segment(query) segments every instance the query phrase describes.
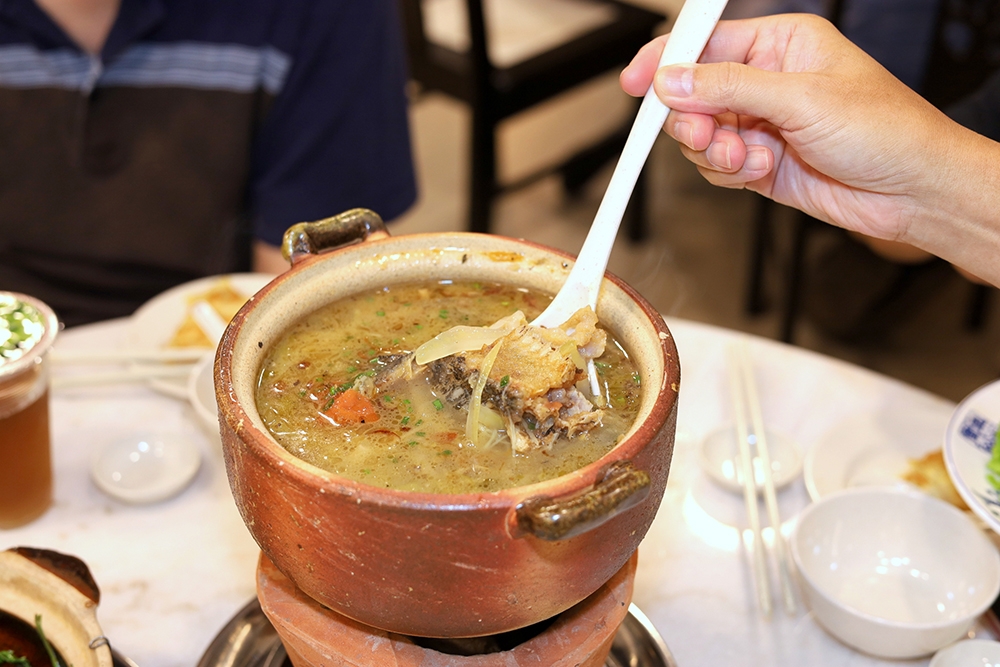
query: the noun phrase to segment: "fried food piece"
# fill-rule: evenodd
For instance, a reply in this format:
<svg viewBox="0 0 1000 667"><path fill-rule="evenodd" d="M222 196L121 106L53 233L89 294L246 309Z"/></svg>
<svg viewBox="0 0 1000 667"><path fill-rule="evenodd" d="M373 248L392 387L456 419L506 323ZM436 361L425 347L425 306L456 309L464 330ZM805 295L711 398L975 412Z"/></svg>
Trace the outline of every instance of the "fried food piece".
<svg viewBox="0 0 1000 667"><path fill-rule="evenodd" d="M191 311L192 306L199 301L204 300L217 312L224 322L230 321L247 300L247 296L235 290L228 279L222 279L212 284L207 291L190 296L187 300L187 311L186 316L169 342L168 347L182 348L187 347L212 347L212 343L193 318Z"/></svg>
<svg viewBox="0 0 1000 667"><path fill-rule="evenodd" d="M901 476L903 480L912 484L926 493L949 503L964 511L970 510L955 488L948 474L943 458L942 450L938 449L929 453L921 459L910 460L908 470Z"/></svg>

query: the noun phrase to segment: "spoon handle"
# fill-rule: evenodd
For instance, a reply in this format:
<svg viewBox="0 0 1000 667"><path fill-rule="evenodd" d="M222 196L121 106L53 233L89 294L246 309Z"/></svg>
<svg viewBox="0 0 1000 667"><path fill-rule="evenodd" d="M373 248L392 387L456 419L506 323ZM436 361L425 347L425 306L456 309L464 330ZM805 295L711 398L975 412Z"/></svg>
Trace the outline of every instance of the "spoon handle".
<svg viewBox="0 0 1000 667"><path fill-rule="evenodd" d="M580 308L589 305L595 309L602 280L623 215L639 175L670 110L656 96L651 85L645 95L607 189L576 261L565 283L547 309L532 322L536 325L551 327L560 325ZM659 66L697 61L712 33L728 0L687 0L678 15L659 61Z"/></svg>

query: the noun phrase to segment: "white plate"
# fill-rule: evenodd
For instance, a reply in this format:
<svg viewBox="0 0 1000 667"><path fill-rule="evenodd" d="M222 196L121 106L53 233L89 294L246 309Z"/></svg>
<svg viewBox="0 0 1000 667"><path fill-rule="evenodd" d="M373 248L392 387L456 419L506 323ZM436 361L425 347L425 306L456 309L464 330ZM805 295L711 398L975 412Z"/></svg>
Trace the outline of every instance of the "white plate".
<svg viewBox="0 0 1000 667"><path fill-rule="evenodd" d="M844 420L832 429L807 452L804 465L804 480L811 499L816 501L841 489L863 486L887 486L906 485L901 476L907 471L910 460L919 459L941 447L943 435L940 417L935 414L915 412L904 415L866 414Z"/></svg>
<svg viewBox="0 0 1000 667"><path fill-rule="evenodd" d="M1000 416L1000 381L995 381L980 388L964 399L956 408L948 425L944 440L944 457L946 468L957 490L970 509L993 530L1000 533L1000 495L987 481L986 464L990 460Z"/></svg>
<svg viewBox="0 0 1000 667"><path fill-rule="evenodd" d="M228 280L234 289L249 298L275 277L270 274L240 273L207 277L179 285L158 295L140 307L129 320L125 341L127 348L135 350L160 350L168 344L186 316L190 298L206 291L214 284L223 279ZM171 378L151 378L150 385L166 394L183 399L187 398L187 377ZM206 353L212 352L211 348L206 348Z"/></svg>

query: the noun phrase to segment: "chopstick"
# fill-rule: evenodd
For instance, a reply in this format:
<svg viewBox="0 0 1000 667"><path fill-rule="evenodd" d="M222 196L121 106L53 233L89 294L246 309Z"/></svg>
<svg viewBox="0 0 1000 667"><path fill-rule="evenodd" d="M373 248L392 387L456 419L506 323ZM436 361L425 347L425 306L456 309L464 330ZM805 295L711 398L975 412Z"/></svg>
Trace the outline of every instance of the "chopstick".
<svg viewBox="0 0 1000 667"><path fill-rule="evenodd" d="M744 384L756 442L757 453L760 460L763 474L765 503L769 520L774 531L774 542L777 558L780 582L786 610L791 614L795 613L796 609L787 548L781 529L781 521L776 496L773 478L773 472L760 403L752 371L752 366L746 341L741 339L738 349L741 359Z"/></svg>
<svg viewBox="0 0 1000 667"><path fill-rule="evenodd" d="M749 436L745 412L749 414L762 474L763 492L768 519L774 534L774 548L785 609L790 614L796 613L796 607L787 547L781 529L781 521L777 503L770 456L760 403L746 340L742 338L730 348L730 371L740 456L744 475L743 480L744 496L755 539L754 557L758 596L761 601L762 612L767 616L771 611L770 578L764 559L764 545L762 541L757 506L756 478L752 458L749 451Z"/></svg>
<svg viewBox="0 0 1000 667"><path fill-rule="evenodd" d="M131 350L87 351L61 351L55 348L51 353L50 361L55 365L120 363L135 362L196 362L213 351L209 348L172 348L166 349Z"/></svg>
<svg viewBox="0 0 1000 667"><path fill-rule="evenodd" d="M179 377L190 376L193 366L188 365L164 365L105 372L58 376L51 377L50 386L54 388L62 388L106 384L134 382L144 381L151 378Z"/></svg>
<svg viewBox="0 0 1000 667"><path fill-rule="evenodd" d="M770 616L772 609L770 590L770 578L766 561L758 508L755 474L749 448L749 436L746 418L740 368L741 364L735 350L731 348L729 352L730 361L728 365L738 443L738 453L742 470L742 483L745 506L754 539L753 559L755 584L759 606L763 615Z"/></svg>

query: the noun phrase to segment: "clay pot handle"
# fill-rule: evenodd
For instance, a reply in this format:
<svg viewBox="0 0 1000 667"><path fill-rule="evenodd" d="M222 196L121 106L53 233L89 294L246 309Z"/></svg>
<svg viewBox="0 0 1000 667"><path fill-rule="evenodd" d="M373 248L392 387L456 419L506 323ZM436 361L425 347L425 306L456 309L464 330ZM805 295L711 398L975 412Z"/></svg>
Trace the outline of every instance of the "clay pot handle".
<svg viewBox="0 0 1000 667"><path fill-rule="evenodd" d="M285 259L293 264L309 256L346 245L388 235L384 222L378 214L368 209L356 208L322 220L298 223L288 228L283 236L282 253Z"/></svg>
<svg viewBox="0 0 1000 667"><path fill-rule="evenodd" d="M62 579L92 601L96 605L100 600L100 591L87 565L77 557L50 550L38 548L21 546L12 548L8 550L32 562L36 565L54 574Z"/></svg>
<svg viewBox="0 0 1000 667"><path fill-rule="evenodd" d="M593 529L619 514L643 501L649 494L651 482L649 475L644 471L635 469L630 461L618 461L609 465L602 478L598 480L590 490L576 496L558 499L544 496L529 498L518 504L514 511L514 537L520 537L529 534L546 541L556 541L569 538Z"/></svg>

